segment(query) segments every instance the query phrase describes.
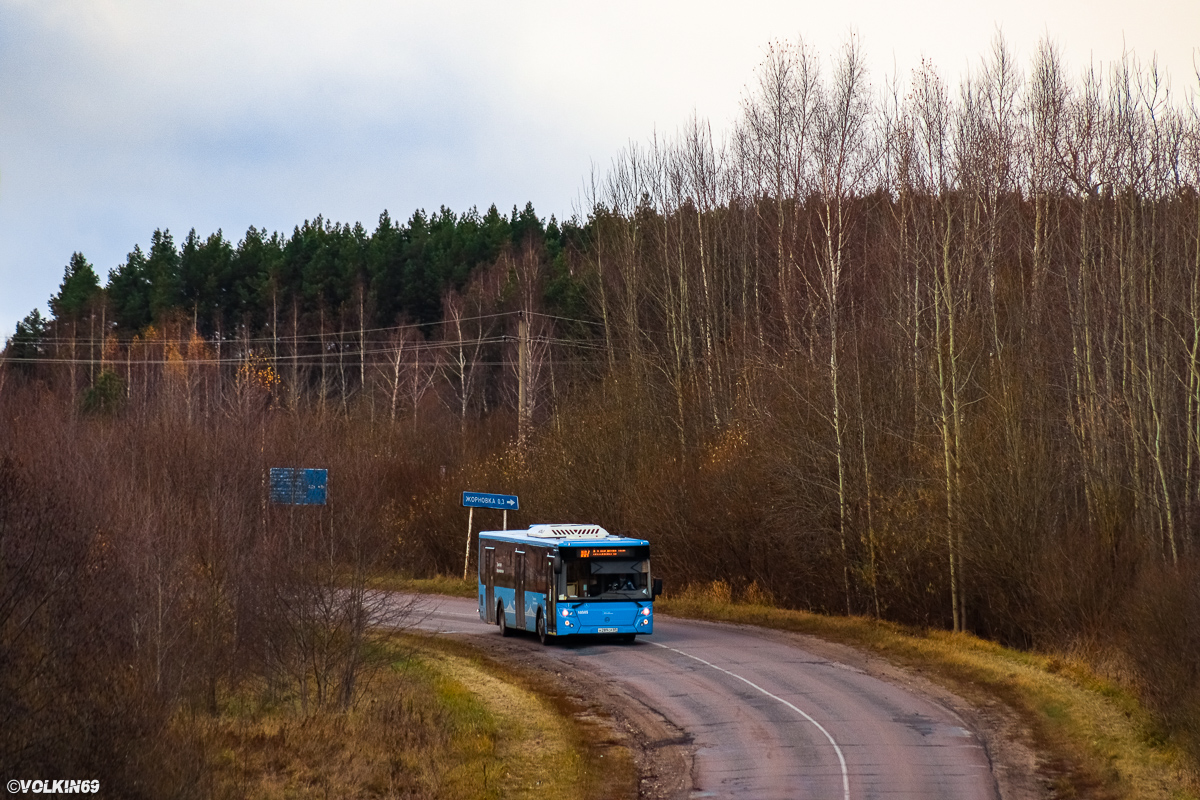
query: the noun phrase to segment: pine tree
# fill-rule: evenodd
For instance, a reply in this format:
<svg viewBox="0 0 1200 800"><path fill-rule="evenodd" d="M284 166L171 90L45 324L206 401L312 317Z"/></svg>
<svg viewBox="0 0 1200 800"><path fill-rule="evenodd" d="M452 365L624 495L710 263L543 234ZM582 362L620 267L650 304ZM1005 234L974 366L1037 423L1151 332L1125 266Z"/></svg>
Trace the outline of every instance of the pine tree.
<svg viewBox="0 0 1200 800"><path fill-rule="evenodd" d="M49 302L50 308L56 319L62 320L79 316L101 290L98 277L93 267L80 252L74 252L64 272L64 276L58 293L52 296Z"/></svg>
<svg viewBox="0 0 1200 800"><path fill-rule="evenodd" d="M47 331L47 320L41 316L40 310L36 308L17 324L15 334L7 340L6 357L17 360L32 360L41 356L44 348L44 341Z"/></svg>
<svg viewBox="0 0 1200 800"><path fill-rule="evenodd" d="M170 311L180 307L182 299L181 264L180 254L175 247L169 230L155 230L146 263L146 274L150 282L149 307L152 319L158 319Z"/></svg>
<svg viewBox="0 0 1200 800"><path fill-rule="evenodd" d="M150 293L151 285L147 270L147 259L140 246L135 245L134 250L129 253L125 263L109 272L107 289L118 324L124 331L135 332L151 322L150 303Z"/></svg>

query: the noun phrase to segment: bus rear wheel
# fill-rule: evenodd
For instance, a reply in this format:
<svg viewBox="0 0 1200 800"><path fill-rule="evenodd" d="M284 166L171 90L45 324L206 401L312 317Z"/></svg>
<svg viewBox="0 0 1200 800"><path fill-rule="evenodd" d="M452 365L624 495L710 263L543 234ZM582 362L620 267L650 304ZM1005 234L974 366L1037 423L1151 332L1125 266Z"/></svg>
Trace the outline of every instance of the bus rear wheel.
<svg viewBox="0 0 1200 800"><path fill-rule="evenodd" d="M545 619L541 610L539 609L536 622L536 629L538 637L542 645L548 645L551 638L547 631L547 627Z"/></svg>
<svg viewBox="0 0 1200 800"><path fill-rule="evenodd" d="M511 635L511 631L507 625L504 611L503 604L498 604L497 609L497 623L500 629L501 635L506 637Z"/></svg>

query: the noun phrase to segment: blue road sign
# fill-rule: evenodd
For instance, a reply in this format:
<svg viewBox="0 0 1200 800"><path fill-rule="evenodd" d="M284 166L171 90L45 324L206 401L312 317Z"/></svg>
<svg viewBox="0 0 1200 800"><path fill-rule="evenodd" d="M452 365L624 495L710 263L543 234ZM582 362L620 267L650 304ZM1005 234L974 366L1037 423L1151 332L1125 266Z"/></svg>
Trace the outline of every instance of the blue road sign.
<svg viewBox="0 0 1200 800"><path fill-rule="evenodd" d="M476 492L463 492L463 507L476 507L509 510L519 510L518 496L495 494L488 494Z"/></svg>
<svg viewBox="0 0 1200 800"><path fill-rule="evenodd" d="M325 469L270 468L270 498L272 503L296 505L326 505L328 476Z"/></svg>

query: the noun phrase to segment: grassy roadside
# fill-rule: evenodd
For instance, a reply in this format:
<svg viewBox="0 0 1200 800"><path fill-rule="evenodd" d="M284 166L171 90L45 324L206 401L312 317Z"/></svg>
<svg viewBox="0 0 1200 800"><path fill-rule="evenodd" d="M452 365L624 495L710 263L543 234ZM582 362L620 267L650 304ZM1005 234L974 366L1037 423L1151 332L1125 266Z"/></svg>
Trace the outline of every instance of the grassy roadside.
<svg viewBox="0 0 1200 800"><path fill-rule="evenodd" d="M1016 712L1031 732L1035 746L1044 757L1056 796L1148 800L1197 800L1197 779L1179 748L1164 738L1158 725L1132 692L1100 677L1080 660L1012 650L970 635L912 628L866 618L833 617L774 608L766 598L750 592L742 602L734 602L728 586L718 582L659 599L657 612L680 617L745 624L812 635L858 648L921 674L967 700L981 706L998 699ZM425 580L380 579L380 588L475 597L475 583L442 577Z"/></svg>
<svg viewBox="0 0 1200 800"><path fill-rule="evenodd" d="M248 693L228 699L222 714L216 718L198 717L181 721L209 754L205 795L216 798L316 798L339 797L404 798L408 800L492 800L496 798L575 797L585 800L613 800L636 795L636 775L631 762L597 735L593 725L574 718L566 701L501 666L487 662L467 647L422 636L386 636L379 643L388 650L390 668L376 675L356 706L346 713L317 713L304 717L287 707L262 702Z"/></svg>
<svg viewBox="0 0 1200 800"><path fill-rule="evenodd" d="M904 668L917 669L926 677L979 706L997 698L1015 711L1030 729L1038 751L1048 758L1056 796L1151 800L1184 800L1197 798L1195 774L1190 774L1181 751L1163 738L1156 723L1131 692L1100 677L1081 661L1008 649L970 635L910 628L867 618L832 617L779 609L762 602L733 602L729 587L719 582L659 600L656 610L673 616L745 624L812 635L868 651Z"/></svg>
<svg viewBox="0 0 1200 800"><path fill-rule="evenodd" d="M464 580L451 576L440 576L424 579L415 579L407 578L391 573L380 573L368 579L368 588L389 591L436 594L473 598L477 597L477 585L474 579Z"/></svg>
<svg viewBox="0 0 1200 800"><path fill-rule="evenodd" d="M426 636L423 645L469 669L465 678L489 697L488 701L501 717L510 720L524 740L512 742L511 750L521 750L521 758L509 758L512 773L502 797L569 797L581 800L621 800L638 796L638 774L629 749L595 718L594 713L566 695L561 689L527 672L521 672L480 654L470 643Z"/></svg>

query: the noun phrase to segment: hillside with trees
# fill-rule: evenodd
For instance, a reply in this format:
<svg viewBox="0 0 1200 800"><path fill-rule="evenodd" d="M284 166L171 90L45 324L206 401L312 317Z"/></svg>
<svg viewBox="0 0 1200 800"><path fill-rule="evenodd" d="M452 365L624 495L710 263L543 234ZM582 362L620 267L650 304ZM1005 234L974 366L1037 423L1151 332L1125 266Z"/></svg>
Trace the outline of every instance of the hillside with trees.
<svg viewBox="0 0 1200 800"><path fill-rule="evenodd" d="M322 562L359 574L380 567L421 575L461 573L465 532L463 489L520 494L522 510L509 524L579 520L650 539L668 587L718 579L768 592L780 605L972 632L1017 647L1079 654L1137 688L1172 736L1200 753L1200 107L1154 68L1131 59L1077 73L1046 43L1026 66L999 39L980 70L954 86L927 63L900 87L873 84L854 41L825 61L801 44L772 44L743 99L741 119L720 138L698 117L671 136L633 145L588 181L586 219L542 221L533 210L418 213L399 226L384 212L374 231L315 218L286 236L250 229L240 241L158 231L101 281L82 254L72 256L47 320L35 311L16 327L0 368L0 556L3 706L34 718L53 709L32 685L51 685L86 657L133 689L141 714L113 742L138 742L180 704L201 708L250 675L353 695L351 672L305 673L288 602ZM320 518L288 517L265 505L263 470L285 465L329 467L331 505ZM36 750L36 734L6 725L0 760L12 764ZM282 555L307 524L313 554ZM328 630L359 630L340 618Z"/></svg>

